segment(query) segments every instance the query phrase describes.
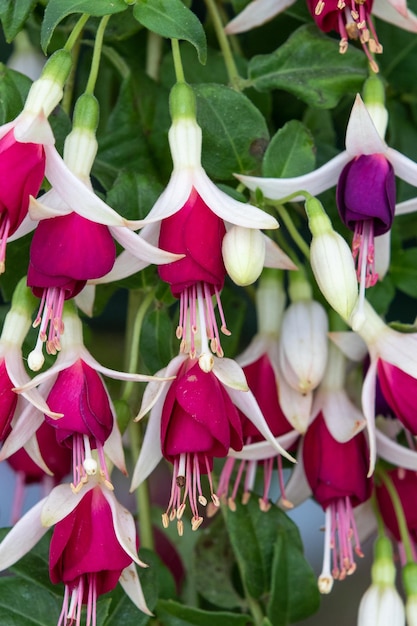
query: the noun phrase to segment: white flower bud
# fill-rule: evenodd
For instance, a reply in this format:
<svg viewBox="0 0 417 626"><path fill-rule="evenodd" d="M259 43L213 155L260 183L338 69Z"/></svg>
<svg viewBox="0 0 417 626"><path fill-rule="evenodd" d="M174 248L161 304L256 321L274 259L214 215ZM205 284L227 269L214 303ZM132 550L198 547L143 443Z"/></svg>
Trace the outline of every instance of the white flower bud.
<svg viewBox="0 0 417 626"><path fill-rule="evenodd" d="M328 330L328 320L324 308L317 302L311 300L296 302L290 305L284 314L281 330L280 356L280 365L284 378L291 387L300 393L304 394L315 389L322 379L324 374L327 360L328 348L327 334Z"/></svg>
<svg viewBox="0 0 417 626"><path fill-rule="evenodd" d="M231 278L237 285L242 286L250 285L258 279L263 269L265 258L265 244L263 235L260 230L241 227L242 226L233 226L226 234L223 239L222 248L223 258L227 272Z"/></svg>

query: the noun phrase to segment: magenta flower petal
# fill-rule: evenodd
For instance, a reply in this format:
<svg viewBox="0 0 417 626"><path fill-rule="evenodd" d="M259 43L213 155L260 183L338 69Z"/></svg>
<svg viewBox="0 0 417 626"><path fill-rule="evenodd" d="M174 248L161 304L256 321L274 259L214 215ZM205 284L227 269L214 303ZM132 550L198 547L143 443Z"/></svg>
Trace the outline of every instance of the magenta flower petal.
<svg viewBox="0 0 417 626"><path fill-rule="evenodd" d="M87 280L102 277L112 269L115 259L115 245L108 227L86 219L73 212L68 215L42 220L38 224L33 237L30 253L30 265L28 273L28 285L33 288L62 287L68 285L73 285L73 292L67 296L72 297L81 290Z"/></svg>
<svg viewBox="0 0 417 626"><path fill-rule="evenodd" d="M50 576L53 583L64 582L71 589L77 587L80 577L96 572L96 589L98 596L114 588L123 570L130 565L132 561L121 546L116 537L111 509L100 487L95 487L86 493L76 508L66 517L55 525L50 547ZM86 594L83 602L87 602Z"/></svg>
<svg viewBox="0 0 417 626"><path fill-rule="evenodd" d="M397 468L389 472L390 477L401 502L406 520L407 527L414 541L417 541L417 509L415 505L417 494L417 475L415 471L407 470L401 468ZM376 484L376 495L379 509L385 524L397 541L401 542L401 537L395 512L393 507L391 498L384 484Z"/></svg>
<svg viewBox="0 0 417 626"><path fill-rule="evenodd" d="M352 506L356 506L370 498L372 487L372 480L367 478L368 449L364 435L360 433L345 443L339 443L331 436L327 428L321 412L308 429L304 439L303 452L303 458L305 473L314 496L325 510L335 500L349 496Z"/></svg>
<svg viewBox="0 0 417 626"><path fill-rule="evenodd" d="M378 373L378 379L383 396L395 415L401 422L413 435L417 435L417 416L415 402L415 395L417 391L417 379L395 366L379 358L377 365Z"/></svg>
<svg viewBox="0 0 417 626"><path fill-rule="evenodd" d="M111 433L114 420L106 390L99 374L79 358L74 364L60 372L47 400L48 406L53 407L60 407L59 411L65 415L58 420L52 420L46 416L47 421L56 429L58 441L71 447L73 434L89 435L91 444L95 448L98 441L102 446Z"/></svg>
<svg viewBox="0 0 417 626"><path fill-rule="evenodd" d="M159 240L159 246L167 251L185 254L185 258L170 264L157 267L161 279L170 284L173 293L176 297L187 287L191 286L200 281L221 289L226 272L223 261L221 248L225 230L224 222L205 204L194 188L187 202L177 213L162 221Z"/></svg>
<svg viewBox="0 0 417 626"><path fill-rule="evenodd" d="M3 358L0 362L0 441L4 441L10 430L10 426L16 407L18 397L16 393L11 390L14 386L9 377L6 366L6 362Z"/></svg>
<svg viewBox="0 0 417 626"><path fill-rule="evenodd" d="M396 195L394 170L390 162L381 154L359 155L345 166L340 176L337 188L337 203L340 216L343 222L350 230L354 232L357 222L372 220L373 224L373 232L375 236L381 235L390 230L394 218Z"/></svg>
<svg viewBox="0 0 417 626"><path fill-rule="evenodd" d="M12 235L21 223L28 212L29 200L30 195L37 196L44 176L45 166L45 157L43 145L17 142L14 136L13 128L0 140L0 168L1 178L0 201L0 214L2 218L10 220L8 235Z"/></svg>

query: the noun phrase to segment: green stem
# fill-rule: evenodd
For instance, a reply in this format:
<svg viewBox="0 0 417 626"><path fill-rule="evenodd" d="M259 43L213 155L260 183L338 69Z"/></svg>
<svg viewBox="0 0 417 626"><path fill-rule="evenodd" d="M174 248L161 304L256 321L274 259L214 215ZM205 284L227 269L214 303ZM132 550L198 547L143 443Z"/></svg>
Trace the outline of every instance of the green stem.
<svg viewBox="0 0 417 626"><path fill-rule="evenodd" d="M143 291L131 291L129 297L129 312L132 316L134 321L130 326L130 314L128 317L128 327L127 338L128 356L127 373L136 373L139 361L139 341L143 322L146 312L154 298L154 292L150 291L143 299ZM126 402L129 400L135 383L132 381L126 381L121 399Z"/></svg>
<svg viewBox="0 0 417 626"><path fill-rule="evenodd" d="M309 247L295 226L287 210L284 206L280 205L276 207L280 218L280 219L284 224L290 235L302 253L303 253L308 261L310 257Z"/></svg>
<svg viewBox="0 0 417 626"><path fill-rule="evenodd" d="M74 28L69 36L65 45L64 46L64 50L70 52L74 46L77 40L90 16L87 14L83 14L79 19L76 24Z"/></svg>
<svg viewBox="0 0 417 626"><path fill-rule="evenodd" d="M89 77L85 92L86 94L93 95L97 79L100 62L102 47L103 43L104 33L111 15L106 15L101 19L96 35Z"/></svg>
<svg viewBox="0 0 417 626"><path fill-rule="evenodd" d="M175 73L177 82L183 83L186 82L185 79L182 63L180 51L179 42L176 38L171 40L172 46L172 51Z"/></svg>
<svg viewBox="0 0 417 626"><path fill-rule="evenodd" d="M385 485L391 499L398 525L401 539L404 549L406 555L407 563L412 563L414 562L412 546L402 503L393 482L387 472L381 469L377 469L377 475Z"/></svg>
<svg viewBox="0 0 417 626"><path fill-rule="evenodd" d="M224 30L224 27L215 0L205 0L209 12L211 17L216 34L224 59L231 86L237 91L242 91L242 80L237 69L234 59L229 40Z"/></svg>
<svg viewBox="0 0 417 626"><path fill-rule="evenodd" d="M70 74L65 84L64 89L64 93L63 98L61 104L62 109L70 116L71 111L73 94L75 85L75 78L77 71L77 61L80 53L81 45L81 40L77 39L72 49L72 60L73 60L71 69Z"/></svg>

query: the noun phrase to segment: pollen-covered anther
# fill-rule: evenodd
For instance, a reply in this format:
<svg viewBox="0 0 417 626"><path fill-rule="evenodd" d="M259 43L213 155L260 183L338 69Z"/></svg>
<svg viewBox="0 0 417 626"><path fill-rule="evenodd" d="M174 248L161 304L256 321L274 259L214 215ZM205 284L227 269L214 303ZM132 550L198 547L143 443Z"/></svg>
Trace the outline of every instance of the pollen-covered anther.
<svg viewBox="0 0 417 626"><path fill-rule="evenodd" d="M177 326L176 331L175 333L178 340L180 340L183 336L183 328L181 326Z"/></svg>
<svg viewBox="0 0 417 626"><path fill-rule="evenodd" d="M184 529L184 525L182 520L178 520L177 523L177 531L179 536L183 536Z"/></svg>
<svg viewBox="0 0 417 626"><path fill-rule="evenodd" d="M207 504L207 497L206 499L203 495L199 495L198 497L198 501L202 506L206 506Z"/></svg>
<svg viewBox="0 0 417 626"><path fill-rule="evenodd" d="M84 485L88 482L87 476L83 476L80 480L76 485L72 482L70 486L72 491L74 494L78 494L81 490Z"/></svg>
<svg viewBox="0 0 417 626"><path fill-rule="evenodd" d="M195 531L199 528L203 521L203 517L194 517L193 519L192 517L191 524L192 530Z"/></svg>
<svg viewBox="0 0 417 626"><path fill-rule="evenodd" d="M169 516L169 520L173 522L176 517L176 510L177 509L173 508L170 513Z"/></svg>
<svg viewBox="0 0 417 626"><path fill-rule="evenodd" d="M242 496L242 497L241 501L243 505L247 505L248 501L249 502L251 495L251 494L249 491L245 491Z"/></svg>
<svg viewBox="0 0 417 626"><path fill-rule="evenodd" d="M211 493L211 499L214 505L214 506L219 507L220 505L220 501L218 497L215 493Z"/></svg>
<svg viewBox="0 0 417 626"><path fill-rule="evenodd" d="M344 1L345 0L338 0L337 7L339 10L343 10L345 8L346 4Z"/></svg>
<svg viewBox="0 0 417 626"><path fill-rule="evenodd" d="M285 498L281 498L279 503L287 509L292 509L294 508L294 504L289 500Z"/></svg>
<svg viewBox="0 0 417 626"><path fill-rule="evenodd" d="M237 511L236 510L236 505L235 500L231 497L230 496L227 500L228 508L233 512Z"/></svg>
<svg viewBox="0 0 417 626"><path fill-rule="evenodd" d="M184 513L186 506L185 502L184 504L183 502L178 508L176 512L176 516L179 521L182 517Z"/></svg>
<svg viewBox="0 0 417 626"><path fill-rule="evenodd" d="M260 510L263 512L267 512L269 511L271 507L271 503L270 502L263 499L264 498L259 498L258 501Z"/></svg>
<svg viewBox="0 0 417 626"><path fill-rule="evenodd" d="M368 43L369 49L371 53L380 54L383 52L383 46L373 38L370 38Z"/></svg>
<svg viewBox="0 0 417 626"><path fill-rule="evenodd" d="M341 54L345 54L348 48L348 41L346 38L342 38L339 43L339 53Z"/></svg>
<svg viewBox="0 0 417 626"><path fill-rule="evenodd" d="M356 10L352 9L351 11L351 15L353 19L356 23L356 25L358 28L362 28L361 27L357 21L359 18L359 14Z"/></svg>
<svg viewBox="0 0 417 626"><path fill-rule="evenodd" d="M169 518L166 512L161 515L162 523L163 526L166 530L169 526Z"/></svg>
<svg viewBox="0 0 417 626"><path fill-rule="evenodd" d="M319 16L322 12L325 6L325 2L323 0L319 0L316 5L315 8L315 15Z"/></svg>

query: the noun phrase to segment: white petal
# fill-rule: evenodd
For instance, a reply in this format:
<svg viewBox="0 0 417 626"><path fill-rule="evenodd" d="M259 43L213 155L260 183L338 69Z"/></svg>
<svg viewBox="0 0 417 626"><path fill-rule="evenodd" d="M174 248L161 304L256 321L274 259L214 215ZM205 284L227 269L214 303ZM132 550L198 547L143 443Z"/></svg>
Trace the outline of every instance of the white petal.
<svg viewBox="0 0 417 626"><path fill-rule="evenodd" d="M89 284L93 285L110 283L125 278L134 274L147 267L148 263L132 255L130 252L123 251L118 256L110 272L103 276L97 279L90 280Z"/></svg>
<svg viewBox="0 0 417 626"><path fill-rule="evenodd" d="M36 436L33 434L28 440L24 448L26 452L35 464L49 476L53 476L53 473L46 464L42 456Z"/></svg>
<svg viewBox="0 0 417 626"><path fill-rule="evenodd" d="M412 199L402 202L396 205L395 214L397 216L408 214L417 211L417 198L412 198Z"/></svg>
<svg viewBox="0 0 417 626"><path fill-rule="evenodd" d="M254 425L265 439L275 448L276 452L280 454L292 462L296 462L294 458L283 448L272 434L262 413L256 400L251 391L238 391L232 388L227 388L226 390L232 401L238 409L242 411L246 416Z"/></svg>
<svg viewBox="0 0 417 626"><path fill-rule="evenodd" d="M160 443L161 433L161 417L163 404L165 397L157 402L150 415L140 453L134 469L130 490L132 492L147 478L156 467L162 458L161 441Z"/></svg>
<svg viewBox="0 0 417 626"><path fill-rule="evenodd" d="M171 263L184 257L184 254L175 254L161 249L152 245L139 235L126 228L118 227L110 227L110 230L114 238L131 254L147 264L162 264Z"/></svg>
<svg viewBox="0 0 417 626"><path fill-rule="evenodd" d="M146 387L143 396L140 410L138 415L135 419L135 421L139 421L141 419L155 406L158 401L164 402L169 389L170 382L163 383L159 383L155 381L151 381ZM184 355L179 355L171 360L166 368L159 371L156 375L161 377L165 376L169 377L172 376L176 376L181 365L188 357Z"/></svg>
<svg viewBox="0 0 417 626"><path fill-rule="evenodd" d="M80 502L86 493L98 485L97 480L91 477L78 493L74 494L69 484L62 484L54 488L45 500L41 513L41 523L45 528L49 528L63 519L71 513Z"/></svg>
<svg viewBox="0 0 417 626"><path fill-rule="evenodd" d="M17 119L7 123L6 123L0 126L0 139L2 139L9 131L15 127L16 121L19 118L15 118Z"/></svg>
<svg viewBox="0 0 417 626"><path fill-rule="evenodd" d="M29 439L36 431L44 421L44 414L33 408L33 405L27 404L15 422L11 432L3 444L0 454L0 462L6 459L11 455L24 446ZM26 402L23 400L22 404Z"/></svg>
<svg viewBox="0 0 417 626"><path fill-rule="evenodd" d="M7 243L15 241L29 233L33 231L37 227L37 222L32 220L28 213L16 231L7 239Z"/></svg>
<svg viewBox="0 0 417 626"><path fill-rule="evenodd" d="M376 153L385 154L387 150L387 145L380 136L376 128L368 111L359 94L357 94L351 113L348 124L346 134L346 149L351 158L357 156L374 154Z"/></svg>
<svg viewBox="0 0 417 626"><path fill-rule="evenodd" d="M284 269L291 270L298 270L297 266L293 262L273 240L269 237L263 234L265 242L265 259L264 266L270 268Z"/></svg>
<svg viewBox="0 0 417 626"><path fill-rule="evenodd" d="M276 446L267 441L262 441L243 446L242 450L240 451L229 450L228 456L239 459L250 460L262 460L278 456ZM275 438L275 441L284 449L291 447L300 435L295 429L285 434Z"/></svg>
<svg viewBox="0 0 417 626"><path fill-rule="evenodd" d="M115 465L126 477L128 473L125 464L125 459L121 434L118 427L116 419L115 418L113 425L112 431L110 435L107 439L104 445L104 452L114 466Z"/></svg>
<svg viewBox="0 0 417 626"><path fill-rule="evenodd" d="M417 176L417 163L413 161L398 151L392 148L387 149L386 156L391 163L397 176L411 185L416 186Z"/></svg>
<svg viewBox="0 0 417 626"><path fill-rule="evenodd" d="M350 360L358 362L362 361L365 357L368 351L366 344L360 336L350 331L340 331L336 332L331 332L328 334L329 338Z"/></svg>
<svg viewBox="0 0 417 626"><path fill-rule="evenodd" d="M366 423L361 411L354 405L348 397L344 389L323 392L321 395L322 399L322 412L328 429L333 438L340 443L344 443L350 440L365 427Z"/></svg>
<svg viewBox="0 0 417 626"><path fill-rule="evenodd" d="M407 9L406 16L402 15L403 11L401 7L397 5L397 10L393 5L394 3L387 0L375 0L372 9L372 14L383 20L403 29L410 32L417 32L417 16L411 11Z"/></svg>
<svg viewBox="0 0 417 626"><path fill-rule="evenodd" d="M386 331L378 342L378 351L381 359L397 367L416 379L417 377L417 361L416 357L417 351L417 333L401 333L387 327Z"/></svg>
<svg viewBox="0 0 417 626"><path fill-rule="evenodd" d="M375 412L376 377L377 373L377 360L373 359L372 360L363 383L362 392L362 404L363 414L366 420L369 442L370 462L369 466L368 477L372 476L375 466L376 457Z"/></svg>
<svg viewBox="0 0 417 626"><path fill-rule="evenodd" d="M389 230L388 232L382 235L378 236L374 238L375 262L375 269L378 275L378 280L382 281L389 269L390 265L391 232L390 230Z"/></svg>
<svg viewBox="0 0 417 626"><path fill-rule="evenodd" d="M297 506L309 498L312 494L311 488L307 480L304 468L302 450L303 443L301 440L297 453L297 462L292 471L289 479L285 486L285 498L295 506ZM277 504L282 508L286 509L281 497Z"/></svg>
<svg viewBox="0 0 417 626"><path fill-rule="evenodd" d="M292 201L299 201L304 199L303 191L306 191L312 195L317 195L337 184L340 174L344 167L353 158L345 151L344 151L316 170L301 176L290 178L272 178L254 177L235 174L235 177L247 187L254 191L258 188L262 191L263 195L267 198L278 200L299 191L301 193L292 199Z"/></svg>
<svg viewBox="0 0 417 626"><path fill-rule="evenodd" d="M140 566L144 568L148 566L139 559L136 548L136 528L134 519L130 512L118 502L113 492L103 487L102 492L110 506L112 512L113 524L116 536L119 543L128 556Z"/></svg>
<svg viewBox="0 0 417 626"><path fill-rule="evenodd" d="M152 209L146 218L146 223L156 222L171 216L180 210L184 206L188 199L194 186L193 179L193 169L182 169L173 171L167 186L154 205Z"/></svg>
<svg viewBox="0 0 417 626"><path fill-rule="evenodd" d="M144 613L148 615L153 616L152 612L148 609L136 568L135 564L133 563L123 570L119 579L119 581L126 594L137 607Z"/></svg>
<svg viewBox="0 0 417 626"><path fill-rule="evenodd" d="M0 571L6 569L15 563L32 549L47 531L48 529L41 524L41 512L47 498L44 498L28 511L15 525L0 544Z"/></svg>
<svg viewBox="0 0 417 626"><path fill-rule="evenodd" d="M279 399L281 408L286 418L289 422L300 434L304 434L306 431L311 418L313 396L312 392L302 394L290 387L282 377L279 377Z"/></svg>
<svg viewBox="0 0 417 626"><path fill-rule="evenodd" d="M235 34L248 31L261 25L270 20L290 6L294 4L295 0L252 0L240 14L228 23L225 29L227 34Z"/></svg>
<svg viewBox="0 0 417 626"><path fill-rule="evenodd" d="M95 288L94 284L87 284L75 298L75 302L78 308L89 317L93 317L93 312L95 296Z"/></svg>
<svg viewBox="0 0 417 626"><path fill-rule="evenodd" d="M213 373L220 382L229 388L232 388L244 392L248 391L248 387L245 375L241 367L234 360L227 358L222 358L214 357L214 362Z"/></svg>
<svg viewBox="0 0 417 626"><path fill-rule="evenodd" d="M378 455L387 461L402 468L417 471L417 452L397 443L377 428L376 431L376 442Z"/></svg>
<svg viewBox="0 0 417 626"><path fill-rule="evenodd" d="M81 216L92 221L109 226L123 226L128 222L117 213L104 202L76 176L70 171L54 147L50 147L46 146L46 166L45 175L52 186L66 204L74 211Z"/></svg>
<svg viewBox="0 0 417 626"><path fill-rule="evenodd" d="M45 150L55 144L55 138L49 122L42 112L36 115L28 111L23 111L15 121L15 127L14 134L17 141L24 143L32 143L41 144L44 146Z"/></svg>
<svg viewBox="0 0 417 626"><path fill-rule="evenodd" d="M277 221L267 213L247 203L243 203L236 200L222 191L212 182L202 168L195 177L194 183L197 191L203 200L214 213L223 220L242 227L258 229L276 229L278 225Z"/></svg>
<svg viewBox="0 0 417 626"><path fill-rule="evenodd" d="M58 217L70 214L73 210L62 199L54 189L52 189L38 199L35 199L32 195L30 198L29 209L28 209L31 220L36 221Z"/></svg>
<svg viewBox="0 0 417 626"><path fill-rule="evenodd" d="M154 380L166 381L165 377L159 378L154 376L132 373L128 373L111 369L104 366L94 359L94 358L83 346L80 351L79 359L80 358L91 367L97 371L108 377L119 380L123 380L135 382L148 382Z"/></svg>
<svg viewBox="0 0 417 626"><path fill-rule="evenodd" d="M256 334L249 345L244 352L239 355L236 359L236 361L241 368L243 368L255 362L259 359L264 355L268 353L268 348L271 342L271 338L268 335Z"/></svg>

